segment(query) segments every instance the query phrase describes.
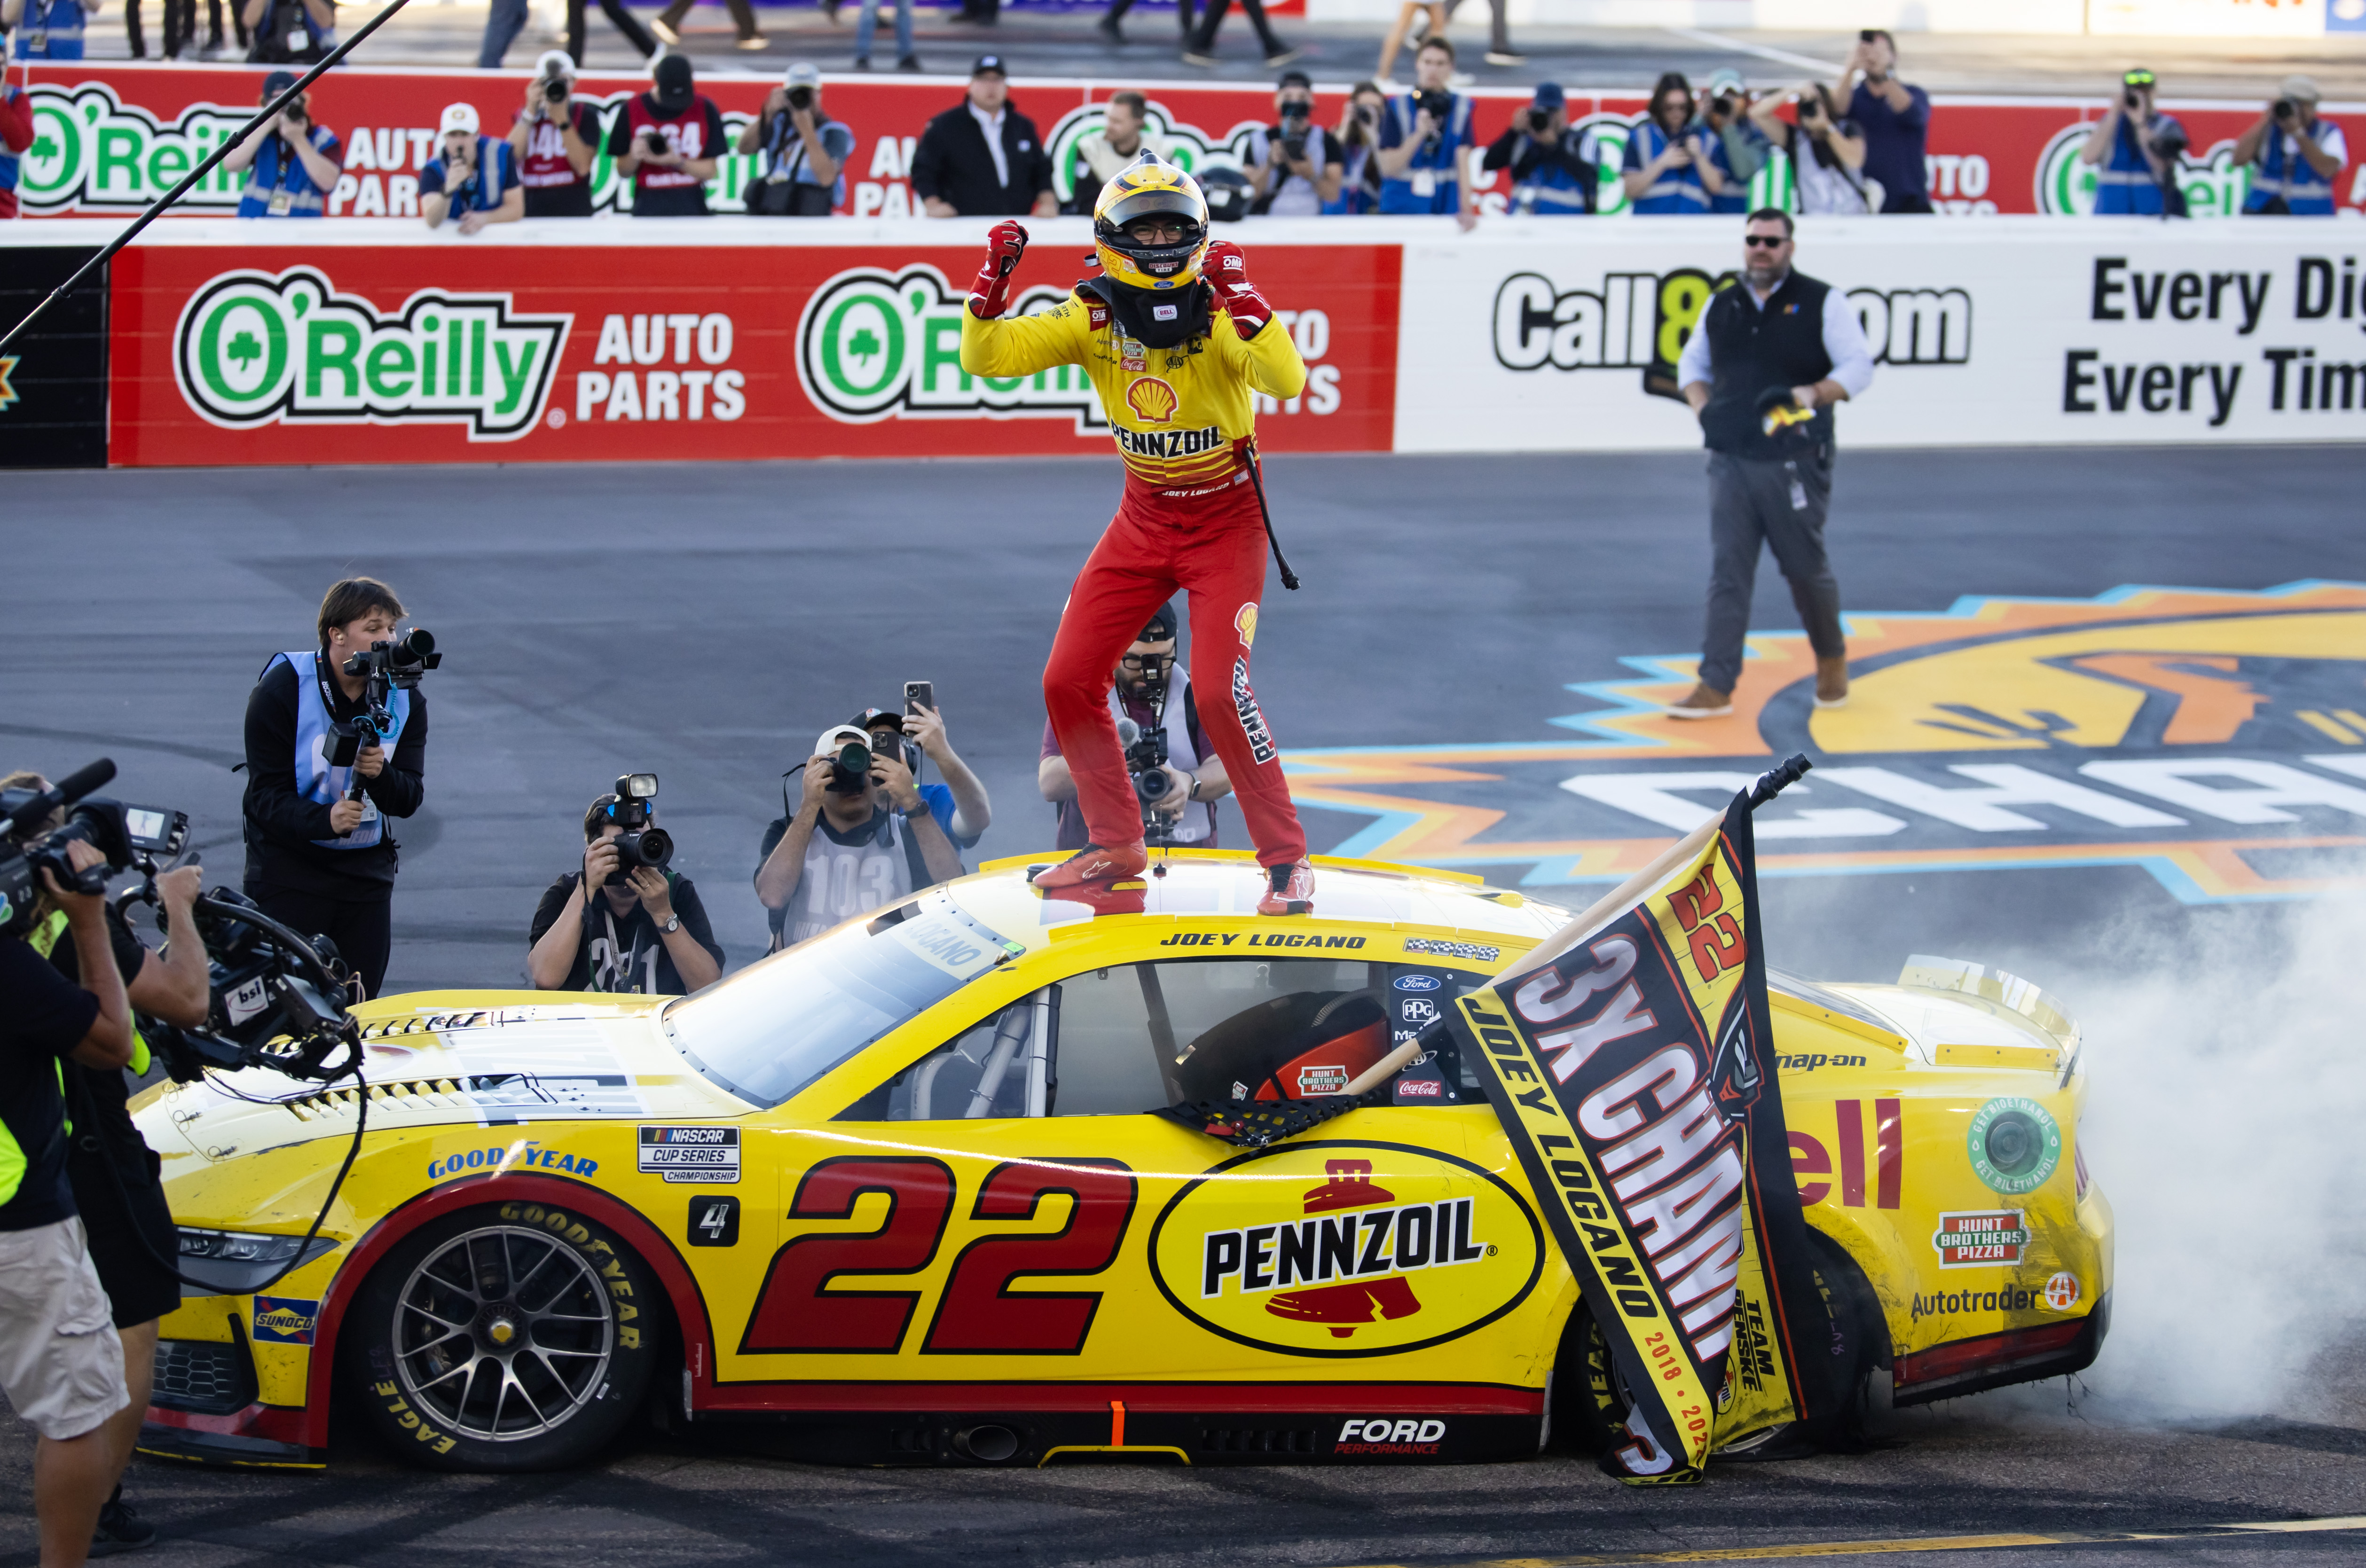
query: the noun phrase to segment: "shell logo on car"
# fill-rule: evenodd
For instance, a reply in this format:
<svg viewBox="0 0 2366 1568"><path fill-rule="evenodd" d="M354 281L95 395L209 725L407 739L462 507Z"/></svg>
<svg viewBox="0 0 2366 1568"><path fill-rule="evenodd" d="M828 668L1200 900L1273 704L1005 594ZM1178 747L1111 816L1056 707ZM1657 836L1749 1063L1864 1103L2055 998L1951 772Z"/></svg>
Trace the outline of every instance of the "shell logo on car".
<svg viewBox="0 0 2366 1568"><path fill-rule="evenodd" d="M1387 1355L1440 1345L1494 1321L1527 1298L1540 1275L1543 1258L1538 1221L1508 1185L1482 1168L1448 1156L1399 1145L1309 1142L1227 1161L1178 1193L1156 1221L1149 1249L1155 1281L1176 1309L1227 1339L1287 1355L1325 1357ZM1222 1173L1254 1177L1255 1203L1242 1201L1240 1181L1216 1179Z"/></svg>

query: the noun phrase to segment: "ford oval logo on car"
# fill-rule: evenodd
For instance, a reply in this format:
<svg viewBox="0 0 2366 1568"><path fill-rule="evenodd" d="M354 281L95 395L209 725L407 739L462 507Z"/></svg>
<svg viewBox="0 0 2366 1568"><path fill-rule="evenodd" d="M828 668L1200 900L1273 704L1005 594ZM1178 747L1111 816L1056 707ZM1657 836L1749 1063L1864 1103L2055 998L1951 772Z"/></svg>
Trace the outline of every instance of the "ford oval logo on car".
<svg viewBox="0 0 2366 1568"><path fill-rule="evenodd" d="M1414 992L1429 991L1440 988L1442 982L1434 976L1415 973L1399 976L1393 983L1394 988L1402 991Z"/></svg>

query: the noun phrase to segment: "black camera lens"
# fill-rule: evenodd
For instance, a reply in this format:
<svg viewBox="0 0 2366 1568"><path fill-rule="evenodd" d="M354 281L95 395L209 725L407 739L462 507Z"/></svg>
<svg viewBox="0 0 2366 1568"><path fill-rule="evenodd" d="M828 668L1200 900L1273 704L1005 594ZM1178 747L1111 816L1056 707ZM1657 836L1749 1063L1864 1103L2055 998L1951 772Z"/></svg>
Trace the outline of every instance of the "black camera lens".
<svg viewBox="0 0 2366 1568"><path fill-rule="evenodd" d="M546 99L555 102L566 99L569 95L568 84L564 77L554 77L546 80L544 85L544 93Z"/></svg>
<svg viewBox="0 0 2366 1568"><path fill-rule="evenodd" d="M2135 111L2141 107L2141 96L2135 88L2130 88L2124 94L2124 104L2128 110Z"/></svg>
<svg viewBox="0 0 2366 1568"><path fill-rule="evenodd" d="M2280 120L2288 120L2297 118L2300 109L2297 101L2290 97L2280 97L2273 106L2273 117Z"/></svg>
<svg viewBox="0 0 2366 1568"><path fill-rule="evenodd" d="M1532 132L1542 134L1549 127L1551 116L1549 111L1531 108L1527 113L1527 122Z"/></svg>
<svg viewBox="0 0 2366 1568"><path fill-rule="evenodd" d="M1175 780L1166 768L1154 766L1132 774L1132 782L1138 796L1146 805L1154 804L1164 799L1173 790Z"/></svg>
<svg viewBox="0 0 2366 1568"><path fill-rule="evenodd" d="M620 870L628 871L642 867L662 868L670 863L674 848L670 836L662 829L650 828L620 835L613 842L615 848Z"/></svg>
<svg viewBox="0 0 2366 1568"><path fill-rule="evenodd" d="M866 743L850 740L841 747L831 760L832 781L828 787L833 793L849 794L859 792L868 784L873 753Z"/></svg>
<svg viewBox="0 0 2366 1568"><path fill-rule="evenodd" d="M797 109L806 109L811 107L813 100L812 90L805 85L787 89L786 101L791 107Z"/></svg>

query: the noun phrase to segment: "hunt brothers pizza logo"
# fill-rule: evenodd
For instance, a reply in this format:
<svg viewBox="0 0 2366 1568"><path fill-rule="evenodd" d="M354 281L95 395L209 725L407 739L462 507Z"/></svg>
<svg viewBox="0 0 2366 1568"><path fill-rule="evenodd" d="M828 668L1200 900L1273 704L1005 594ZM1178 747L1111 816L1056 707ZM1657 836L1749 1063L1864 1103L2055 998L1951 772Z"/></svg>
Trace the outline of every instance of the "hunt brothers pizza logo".
<svg viewBox="0 0 2366 1568"><path fill-rule="evenodd" d="M244 271L218 276L189 299L175 329L175 378L190 406L213 423L242 428L271 423L465 423L471 440L513 440L532 428L543 411L572 317L513 314L510 294L466 295L422 289L389 316L362 298L338 295L325 274L301 266L275 276Z"/></svg>

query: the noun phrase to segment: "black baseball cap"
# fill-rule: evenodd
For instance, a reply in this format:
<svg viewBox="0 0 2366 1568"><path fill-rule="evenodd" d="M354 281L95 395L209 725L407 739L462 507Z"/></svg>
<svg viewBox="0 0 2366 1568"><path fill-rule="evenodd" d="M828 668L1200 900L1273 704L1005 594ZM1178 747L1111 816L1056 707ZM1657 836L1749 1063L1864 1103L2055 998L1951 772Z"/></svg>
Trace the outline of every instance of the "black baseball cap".
<svg viewBox="0 0 2366 1568"><path fill-rule="evenodd" d="M1174 639L1177 635L1177 620L1171 604L1160 607L1155 612L1135 640L1142 642L1157 642Z"/></svg>
<svg viewBox="0 0 2366 1568"><path fill-rule="evenodd" d="M294 85L299 78L295 73L284 70L276 70L268 73L264 79L259 102L267 104Z"/></svg>
<svg viewBox="0 0 2366 1568"><path fill-rule="evenodd" d="M671 112L689 106L694 96L692 62L686 55L668 54L658 61L653 73L653 89L650 96L659 107Z"/></svg>
<svg viewBox="0 0 2366 1568"><path fill-rule="evenodd" d="M971 74L972 78L990 73L1007 77L1008 73L1001 59L997 54L988 53L979 56L974 65Z"/></svg>
<svg viewBox="0 0 2366 1568"><path fill-rule="evenodd" d="M1285 90L1293 86L1303 87L1312 92L1313 85L1310 75L1301 70L1292 69L1281 74L1277 84L1277 90Z"/></svg>
<svg viewBox="0 0 2366 1568"><path fill-rule="evenodd" d="M863 709L849 721L851 727L866 731L891 725L901 734L905 716L899 712L873 706Z"/></svg>

